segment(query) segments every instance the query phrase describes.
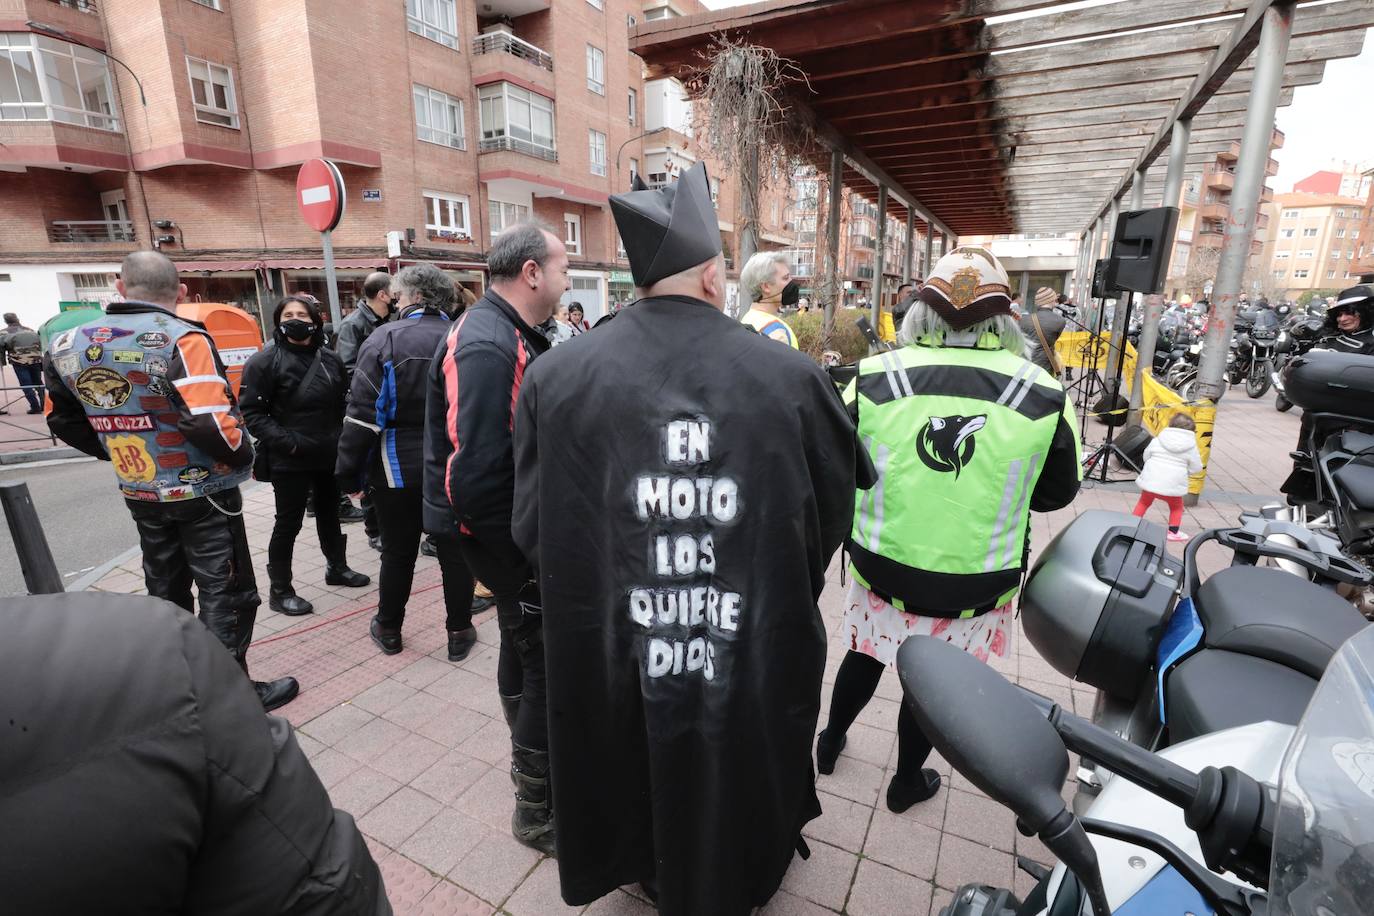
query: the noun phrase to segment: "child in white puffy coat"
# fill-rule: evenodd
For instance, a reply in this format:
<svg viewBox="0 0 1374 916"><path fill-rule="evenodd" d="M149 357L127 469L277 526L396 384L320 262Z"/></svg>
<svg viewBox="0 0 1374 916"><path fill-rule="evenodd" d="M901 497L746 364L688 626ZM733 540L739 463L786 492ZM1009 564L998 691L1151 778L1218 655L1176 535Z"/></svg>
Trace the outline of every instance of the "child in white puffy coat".
<svg viewBox="0 0 1374 916"><path fill-rule="evenodd" d="M1191 417L1180 413L1171 418L1169 424L1150 444L1144 452L1145 464L1136 482L1142 492L1133 513L1141 518L1156 499L1163 499L1170 508L1168 541L1186 541L1189 536L1180 531L1183 508L1183 497L1187 493L1190 475L1201 471L1203 465L1196 441L1195 424Z"/></svg>

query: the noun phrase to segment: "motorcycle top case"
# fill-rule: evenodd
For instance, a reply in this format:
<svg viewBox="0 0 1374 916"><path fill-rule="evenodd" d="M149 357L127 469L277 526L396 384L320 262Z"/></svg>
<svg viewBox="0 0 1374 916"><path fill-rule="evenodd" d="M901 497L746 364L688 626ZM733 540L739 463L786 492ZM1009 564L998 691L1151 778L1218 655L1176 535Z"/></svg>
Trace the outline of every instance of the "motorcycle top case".
<svg viewBox="0 0 1374 916"><path fill-rule="evenodd" d="M1291 359L1285 371L1285 398L1307 411L1341 414L1374 422L1374 356L1319 349Z"/></svg>
<svg viewBox="0 0 1374 916"><path fill-rule="evenodd" d="M1165 553L1166 533L1162 526L1122 513L1091 509L1071 521L1042 552L1028 578L1021 602L1023 627L1028 638L1045 660L1062 674L1126 700L1134 700L1148 677L1181 579L1182 565Z"/></svg>

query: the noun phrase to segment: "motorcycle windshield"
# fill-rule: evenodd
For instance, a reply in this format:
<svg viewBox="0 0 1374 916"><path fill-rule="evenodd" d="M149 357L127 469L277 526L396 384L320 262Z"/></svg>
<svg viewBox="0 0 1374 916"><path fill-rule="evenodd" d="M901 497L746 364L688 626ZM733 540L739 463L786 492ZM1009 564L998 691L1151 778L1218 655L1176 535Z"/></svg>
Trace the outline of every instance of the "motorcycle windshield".
<svg viewBox="0 0 1374 916"><path fill-rule="evenodd" d="M1269 912L1288 916L1352 916L1369 912L1374 895L1374 627L1350 639L1331 662L1286 752L1280 778L1279 807L1274 836Z"/></svg>

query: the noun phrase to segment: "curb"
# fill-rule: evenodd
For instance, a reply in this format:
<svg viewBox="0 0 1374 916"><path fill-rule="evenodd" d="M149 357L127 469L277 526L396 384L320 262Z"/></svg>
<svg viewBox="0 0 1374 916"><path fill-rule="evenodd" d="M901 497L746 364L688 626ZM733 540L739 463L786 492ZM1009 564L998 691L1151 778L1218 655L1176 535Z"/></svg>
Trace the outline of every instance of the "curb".
<svg viewBox="0 0 1374 916"><path fill-rule="evenodd" d="M87 457L83 452L68 446L57 446L7 453L0 453L0 466L14 466L37 462L82 457Z"/></svg>
<svg viewBox="0 0 1374 916"><path fill-rule="evenodd" d="M135 545L120 554L65 585L66 592L77 592L89 590L92 586L112 570L126 562L133 557L141 553L141 545Z"/></svg>

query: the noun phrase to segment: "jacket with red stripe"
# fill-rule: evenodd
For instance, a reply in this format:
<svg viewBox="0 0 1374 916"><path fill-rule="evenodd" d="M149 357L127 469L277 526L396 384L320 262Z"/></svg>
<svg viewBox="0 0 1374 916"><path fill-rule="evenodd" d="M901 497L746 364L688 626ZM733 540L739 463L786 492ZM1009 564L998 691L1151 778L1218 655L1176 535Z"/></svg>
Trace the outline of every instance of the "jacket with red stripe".
<svg viewBox="0 0 1374 916"><path fill-rule="evenodd" d="M511 528L514 483L513 428L516 402L527 365L550 346L546 338L525 323L512 306L490 288L484 296L466 310L440 344L428 374L424 452L424 528L431 533L444 534L458 530L472 535L497 548L514 549Z"/></svg>
<svg viewBox="0 0 1374 916"><path fill-rule="evenodd" d="M109 305L104 315L55 336L43 366L50 398L47 421L52 432L68 444L94 457L111 461L126 499L166 502L194 498L233 487L248 478L254 454L222 362L205 326L179 317L161 306L140 302L119 302Z"/></svg>

